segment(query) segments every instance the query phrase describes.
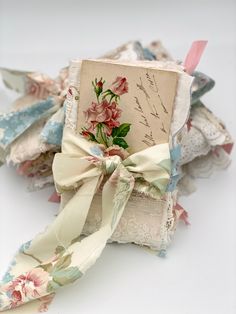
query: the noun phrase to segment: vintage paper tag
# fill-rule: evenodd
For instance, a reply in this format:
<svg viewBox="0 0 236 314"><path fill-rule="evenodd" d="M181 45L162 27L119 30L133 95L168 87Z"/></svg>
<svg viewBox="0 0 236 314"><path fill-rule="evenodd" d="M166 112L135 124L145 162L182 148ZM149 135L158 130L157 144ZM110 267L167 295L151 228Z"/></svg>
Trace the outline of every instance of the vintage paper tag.
<svg viewBox="0 0 236 314"><path fill-rule="evenodd" d="M91 140L99 139L98 142L109 146L117 144L132 153L142 150L154 145L169 142L169 135L173 109L177 86L178 75L175 71L158 69L146 62L131 64L122 63L108 60L82 60L80 79L80 96L78 112L78 120L77 131L86 135Z"/></svg>

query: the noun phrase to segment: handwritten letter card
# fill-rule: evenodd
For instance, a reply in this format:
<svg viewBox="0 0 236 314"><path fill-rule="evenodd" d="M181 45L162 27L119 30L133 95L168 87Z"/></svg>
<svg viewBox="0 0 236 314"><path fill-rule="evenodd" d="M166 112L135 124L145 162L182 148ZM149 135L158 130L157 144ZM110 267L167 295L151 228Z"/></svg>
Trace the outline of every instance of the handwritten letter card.
<svg viewBox="0 0 236 314"><path fill-rule="evenodd" d="M177 86L178 77L178 73L168 70L159 69L148 63L142 63L128 64L107 60L83 60L81 68L80 87L80 96L78 112L78 130L85 132L90 132L93 137L91 125L96 126L99 121L104 121L108 136L104 140L104 144L109 137L109 127L112 123L112 132L114 143L129 149L130 154L136 152L157 144L169 142L169 135L173 109ZM89 119L90 124L90 129L86 128ZM95 132L100 132L98 127ZM118 126L122 126L119 130Z"/></svg>

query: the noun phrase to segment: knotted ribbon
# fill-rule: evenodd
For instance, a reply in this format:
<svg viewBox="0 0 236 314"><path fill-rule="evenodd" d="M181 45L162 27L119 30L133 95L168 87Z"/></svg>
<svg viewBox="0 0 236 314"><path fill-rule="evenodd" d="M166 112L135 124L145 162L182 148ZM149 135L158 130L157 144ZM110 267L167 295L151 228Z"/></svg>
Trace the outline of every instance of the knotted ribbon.
<svg viewBox="0 0 236 314"><path fill-rule="evenodd" d="M112 156L105 156L104 152L98 145L88 141L81 136L75 134L69 129L65 127L63 140L62 153L56 154L53 165L54 178L57 190L62 196L62 207L56 219L47 229L21 248L15 260L16 264L8 274L13 277L1 287L0 298L0 310L9 309L48 295L54 293L56 289L74 281L83 275L88 268L97 260L116 227L122 215L136 182L146 185L150 185L164 195L170 179L170 156L168 143L159 144L132 154L123 161L118 155ZM102 188L102 221L99 230L88 236L81 239L82 231L95 193L103 181L106 181ZM26 308L21 313L27 313Z"/></svg>

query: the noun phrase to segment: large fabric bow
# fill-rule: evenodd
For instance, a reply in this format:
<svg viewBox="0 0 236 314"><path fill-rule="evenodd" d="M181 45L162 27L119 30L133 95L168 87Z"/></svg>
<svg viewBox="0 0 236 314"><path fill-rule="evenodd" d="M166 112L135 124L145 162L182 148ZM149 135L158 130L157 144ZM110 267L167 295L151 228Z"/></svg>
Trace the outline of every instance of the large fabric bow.
<svg viewBox="0 0 236 314"><path fill-rule="evenodd" d="M30 242L23 246L16 257L16 264L8 274L8 279L1 288L0 301L0 310L6 310L54 293L57 288L72 282L79 278L97 260L116 227L122 215L136 182L150 185L164 195L170 179L170 156L168 143L156 145L133 154L124 160L117 156L105 156L103 152L98 145L88 141L80 136L75 134L69 129L65 127L63 140L62 153L56 154L53 166L54 178L58 192L62 194L62 206L59 214L53 223L48 227L44 233L38 235ZM103 181L106 181L102 188L102 221L99 230L86 237L81 238L82 231L95 193ZM29 313L26 308L33 302L23 306L23 313Z"/></svg>

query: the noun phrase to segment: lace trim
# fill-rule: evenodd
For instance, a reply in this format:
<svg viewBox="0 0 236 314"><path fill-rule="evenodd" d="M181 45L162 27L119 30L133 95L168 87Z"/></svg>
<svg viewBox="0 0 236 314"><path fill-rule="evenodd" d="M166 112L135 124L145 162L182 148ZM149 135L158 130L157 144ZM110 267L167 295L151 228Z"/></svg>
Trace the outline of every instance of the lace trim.
<svg viewBox="0 0 236 314"><path fill-rule="evenodd" d="M7 157L7 163L10 164L18 164L26 160L32 160L37 158L40 154L45 152L55 147L54 145L49 145L41 141L40 136L41 131L44 125L46 120L44 119L35 123L31 128L27 130L16 140L11 144L10 152L8 156Z"/></svg>
<svg viewBox="0 0 236 314"><path fill-rule="evenodd" d="M192 161L196 158L200 156L206 156L214 146L221 145L233 142L230 135L220 120L214 116L215 115L202 105L201 107L196 107L191 109L191 125L190 130L187 130L187 126L182 130L180 143L181 145L181 154L180 165L186 164Z"/></svg>
<svg viewBox="0 0 236 314"><path fill-rule="evenodd" d="M144 196L139 193L133 192L131 197L116 229L109 241L109 242L128 243L133 243L144 246L148 246L155 250L161 250L166 248L170 241L171 236L173 232L176 220L173 214L173 201L170 192L165 200L157 200ZM83 232L84 235L88 235L99 229L101 221L101 192L99 191L95 196L91 206Z"/></svg>

